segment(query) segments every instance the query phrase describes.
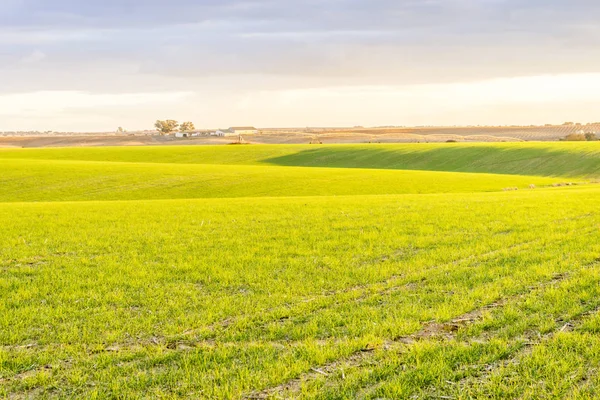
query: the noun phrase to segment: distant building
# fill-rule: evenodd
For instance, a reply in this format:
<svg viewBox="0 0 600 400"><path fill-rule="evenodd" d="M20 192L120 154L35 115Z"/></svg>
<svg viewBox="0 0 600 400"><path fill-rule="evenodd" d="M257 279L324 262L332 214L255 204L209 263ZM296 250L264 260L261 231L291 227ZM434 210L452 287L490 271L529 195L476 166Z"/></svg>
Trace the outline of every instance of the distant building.
<svg viewBox="0 0 600 400"><path fill-rule="evenodd" d="M187 132L176 132L175 135L176 138L186 138L190 136L191 136L191 134Z"/></svg>

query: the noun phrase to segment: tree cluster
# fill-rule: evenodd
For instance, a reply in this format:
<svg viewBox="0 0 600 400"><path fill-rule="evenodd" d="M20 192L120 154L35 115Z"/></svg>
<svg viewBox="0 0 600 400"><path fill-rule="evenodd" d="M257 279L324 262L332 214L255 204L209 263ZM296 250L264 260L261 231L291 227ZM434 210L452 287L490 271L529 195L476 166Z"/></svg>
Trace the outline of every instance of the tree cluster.
<svg viewBox="0 0 600 400"><path fill-rule="evenodd" d="M180 124L178 121L172 120L157 120L154 126L161 135L167 135L172 133L179 129L179 131L184 132L190 132L195 130L195 125L191 122L184 122Z"/></svg>

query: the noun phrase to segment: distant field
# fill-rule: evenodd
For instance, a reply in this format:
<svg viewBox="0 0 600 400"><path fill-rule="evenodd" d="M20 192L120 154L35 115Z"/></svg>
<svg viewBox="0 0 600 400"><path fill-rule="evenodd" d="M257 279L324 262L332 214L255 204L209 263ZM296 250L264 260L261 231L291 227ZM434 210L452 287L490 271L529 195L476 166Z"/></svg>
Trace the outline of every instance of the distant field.
<svg viewBox="0 0 600 400"><path fill-rule="evenodd" d="M450 141L465 143L534 142L556 142L571 134L583 132L600 133L600 123L593 123L585 125L503 126L424 127L318 128L269 128L259 129L259 134L245 135L243 140L256 144L308 144L312 142L320 142L328 144L393 143L442 143ZM34 148L43 147L95 146L185 145L228 144L238 139L235 137L218 137L206 136L176 139L172 136L162 136L150 131L139 131L125 134L105 133L56 133L42 134L33 132L21 133L0 133L0 147Z"/></svg>
<svg viewBox="0 0 600 400"><path fill-rule="evenodd" d="M600 146L595 143L501 144L290 146L156 147L0 150L0 398L186 398L231 399L302 398L307 399L380 398L597 398L600 394L600 208L600 186L591 182L600 179ZM571 187L550 187L559 182L580 183Z"/></svg>
<svg viewBox="0 0 600 400"><path fill-rule="evenodd" d="M447 143L439 144L372 144L350 145L293 145L215 146L123 147L34 149L0 149L0 159L20 159L100 161L146 163L241 165L324 167L335 168L392 169L532 175L541 176L600 177L600 142L565 142L561 143L506 143L488 144L484 143L468 144Z"/></svg>
<svg viewBox="0 0 600 400"><path fill-rule="evenodd" d="M0 201L62 201L85 200L132 200L196 198L269 197L302 196L323 196L365 194L443 193L497 191L507 187L528 188L530 184L549 187L558 179L539 177L484 174L463 174L443 172L375 170L369 169L315 168L231 165L170 164L29 160L0 160L3 172L0 178L0 185L5 189L0 192Z"/></svg>

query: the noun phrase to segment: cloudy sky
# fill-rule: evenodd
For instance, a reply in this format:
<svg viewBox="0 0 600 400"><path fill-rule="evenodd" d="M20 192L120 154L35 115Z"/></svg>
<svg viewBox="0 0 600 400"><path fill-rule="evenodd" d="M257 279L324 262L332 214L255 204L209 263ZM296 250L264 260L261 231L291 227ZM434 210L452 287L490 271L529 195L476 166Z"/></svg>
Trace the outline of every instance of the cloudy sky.
<svg viewBox="0 0 600 400"><path fill-rule="evenodd" d="M600 113L600 2L594 0L129 0L0 0L0 130L46 130L103 131L124 127L131 130L151 128L156 119L192 120L199 127L225 127L233 125L292 126L523 124L599 121Z"/></svg>

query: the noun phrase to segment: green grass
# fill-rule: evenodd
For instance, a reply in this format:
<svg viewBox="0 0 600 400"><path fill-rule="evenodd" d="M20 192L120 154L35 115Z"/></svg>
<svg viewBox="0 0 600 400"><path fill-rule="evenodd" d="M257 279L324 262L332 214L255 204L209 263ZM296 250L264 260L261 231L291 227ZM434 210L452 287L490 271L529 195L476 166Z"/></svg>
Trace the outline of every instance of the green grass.
<svg viewBox="0 0 600 400"><path fill-rule="evenodd" d="M558 180L550 178L525 176L419 171L408 171L361 169L228 165L172 164L11 159L0 160L0 167L3 172L0 176L0 202L32 201L111 200L138 200L161 199L306 196L327 196L361 194L449 193L464 192L498 191L508 187L528 188L530 184L547 187Z"/></svg>
<svg viewBox="0 0 600 400"><path fill-rule="evenodd" d="M464 172L571 177L600 177L600 142L583 143L571 142L556 143L504 143L488 144L484 143L466 144L451 143L435 144L301 145L222 146L218 147L194 146L97 148L16 149L0 149L0 158L15 158L61 160L104 161L155 163L245 165L261 165L393 169Z"/></svg>
<svg viewBox="0 0 600 400"><path fill-rule="evenodd" d="M365 158L352 159L347 146L317 148L332 153L311 164L303 146L238 146L234 147L13 150L0 152L0 397L49 398L383 398L597 398L600 362L597 334L600 330L600 211L596 205L600 190L596 185L503 192L502 187L596 178L592 167L581 173L584 163L536 176L545 160L517 175L505 170L473 173L393 170L369 155L370 147L351 147ZM595 158L595 144L560 147L553 143L551 151ZM410 146L378 146L399 160L412 151ZM311 168L269 160L303 158ZM451 145L459 151L481 151L479 146ZM482 163L464 160L464 167Z"/></svg>

